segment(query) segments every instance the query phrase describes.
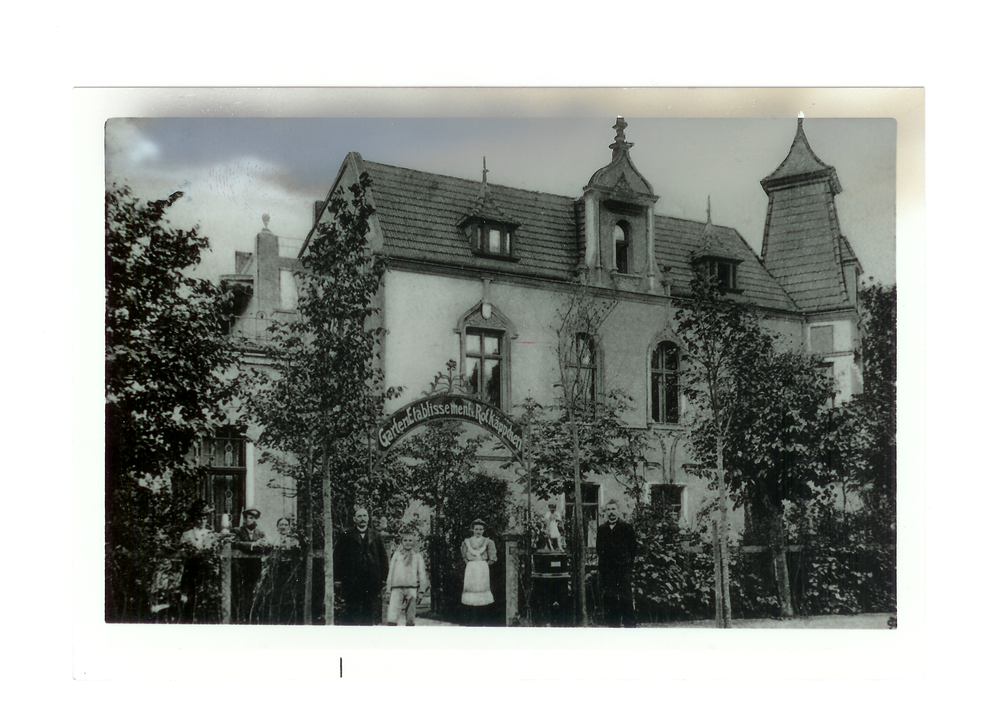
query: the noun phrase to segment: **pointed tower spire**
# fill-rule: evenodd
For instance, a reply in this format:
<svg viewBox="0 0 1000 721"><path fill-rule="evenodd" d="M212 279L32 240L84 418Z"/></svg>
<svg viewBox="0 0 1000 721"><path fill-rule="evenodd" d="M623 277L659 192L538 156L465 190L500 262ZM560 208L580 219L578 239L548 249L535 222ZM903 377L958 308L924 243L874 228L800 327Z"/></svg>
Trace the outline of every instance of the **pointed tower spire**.
<svg viewBox="0 0 1000 721"><path fill-rule="evenodd" d="M798 117L797 122L797 130L787 156L775 171L759 182L768 194L774 189L791 185L800 185L825 180L829 181L832 192L836 195L842 190L835 168L822 162L811 149L803 128L803 117Z"/></svg>
<svg viewBox="0 0 1000 721"><path fill-rule="evenodd" d="M787 155L777 169L760 182L769 199L761 255L766 268L785 288L789 295L802 310L814 312L851 307L852 302L845 276L842 249L842 238L834 198L842 190L835 168L821 161L811 149L803 129L803 118L799 116L794 138Z"/></svg>

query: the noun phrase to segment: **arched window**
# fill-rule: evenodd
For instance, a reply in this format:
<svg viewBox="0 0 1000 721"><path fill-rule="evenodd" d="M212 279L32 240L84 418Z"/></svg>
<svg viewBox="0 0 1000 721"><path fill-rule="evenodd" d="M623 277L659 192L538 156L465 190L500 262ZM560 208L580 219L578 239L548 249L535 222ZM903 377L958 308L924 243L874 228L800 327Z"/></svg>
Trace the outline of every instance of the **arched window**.
<svg viewBox="0 0 1000 721"><path fill-rule="evenodd" d="M624 221L620 221L615 225L613 234L615 249L615 264L617 272L625 274L629 273L629 231L628 224Z"/></svg>
<svg viewBox="0 0 1000 721"><path fill-rule="evenodd" d="M575 386L574 391L578 398L585 403L592 403L597 400L598 385L597 348L593 336L586 333L581 332L576 334L569 356L567 366L570 371L570 380Z"/></svg>
<svg viewBox="0 0 1000 721"><path fill-rule="evenodd" d="M653 354L651 365L651 415L654 423L679 423L680 408L679 389L679 349L677 345L669 341L664 341L658 344Z"/></svg>

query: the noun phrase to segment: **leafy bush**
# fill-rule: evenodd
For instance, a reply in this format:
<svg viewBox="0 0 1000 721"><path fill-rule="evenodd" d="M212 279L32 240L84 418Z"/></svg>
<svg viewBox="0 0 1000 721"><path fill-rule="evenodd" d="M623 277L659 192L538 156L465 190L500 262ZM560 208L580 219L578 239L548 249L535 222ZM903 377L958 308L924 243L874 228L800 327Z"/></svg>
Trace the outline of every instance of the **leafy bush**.
<svg viewBox="0 0 1000 721"><path fill-rule="evenodd" d="M636 508L632 521L637 537L638 549L633 578L633 583L637 615L640 620L659 621L688 617L689 613L685 601L690 598L691 580L681 542L681 537L675 520L657 513L647 505L641 505Z"/></svg>
<svg viewBox="0 0 1000 721"><path fill-rule="evenodd" d="M851 614L869 612L896 612L895 586L895 547L884 543L879 517L866 511L839 511L827 500L816 499L807 503L797 504L788 515L790 523L789 535L791 542L802 547L801 563L804 580L798 612L806 615L829 614Z"/></svg>

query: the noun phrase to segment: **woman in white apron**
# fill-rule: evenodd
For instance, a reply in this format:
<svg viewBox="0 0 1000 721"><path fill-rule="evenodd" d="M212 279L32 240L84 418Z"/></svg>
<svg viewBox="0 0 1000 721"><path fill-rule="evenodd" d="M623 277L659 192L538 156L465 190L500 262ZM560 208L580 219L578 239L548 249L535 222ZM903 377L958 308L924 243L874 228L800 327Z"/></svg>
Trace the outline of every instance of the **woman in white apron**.
<svg viewBox="0 0 1000 721"><path fill-rule="evenodd" d="M497 561L496 545L492 540L484 536L485 524L481 519L477 519L471 524L472 536L464 540L460 550L466 565L461 603L469 607L482 607L493 603L494 599L490 586L490 566Z"/></svg>

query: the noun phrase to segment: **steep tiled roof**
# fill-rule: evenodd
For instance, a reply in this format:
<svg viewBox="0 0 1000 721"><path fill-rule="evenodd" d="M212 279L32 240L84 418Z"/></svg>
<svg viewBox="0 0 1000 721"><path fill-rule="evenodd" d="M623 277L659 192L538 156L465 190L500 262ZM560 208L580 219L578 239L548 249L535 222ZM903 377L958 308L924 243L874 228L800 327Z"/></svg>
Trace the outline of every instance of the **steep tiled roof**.
<svg viewBox="0 0 1000 721"><path fill-rule="evenodd" d="M846 236L841 236L841 248L840 250L842 263L857 262L860 266L860 262L853 250Z"/></svg>
<svg viewBox="0 0 1000 721"><path fill-rule="evenodd" d="M804 133L802 118L798 118L797 131L789 151L786 157L775 171L762 180L761 184L766 191L789 182L793 183L798 181L821 177L827 177L831 180L834 194L841 192L841 186L837 177L835 168L820 161L812 150Z"/></svg>
<svg viewBox="0 0 1000 721"><path fill-rule="evenodd" d="M743 292L744 297L764 307L789 311L796 311L795 303L763 266L758 258L742 237L735 229L722 226L713 226L713 246L717 257L733 258L741 261L737 273L737 285ZM670 268L669 276L675 294L689 294L692 277L691 260L703 251L706 224L698 222L656 215L655 223L656 259L658 266Z"/></svg>
<svg viewBox="0 0 1000 721"><path fill-rule="evenodd" d="M359 170L367 170L373 181L371 196L383 237L384 251L391 257L569 282L574 279L582 245L582 214L573 198L489 184L491 198L510 220L519 224L514 245L518 263L475 255L458 224L474 212L481 189L480 182L364 161ZM733 229L714 225L713 242L724 256L739 259L738 283L747 298L766 307L794 311L796 306L773 277L769 275L743 238ZM706 223L656 216L655 251L658 266L670 266L674 292L685 292L690 282L690 262L704 244Z"/></svg>
<svg viewBox="0 0 1000 721"><path fill-rule="evenodd" d="M372 202L378 216L386 251L390 256L459 265L485 270L509 272L568 281L578 261L575 212L572 200L561 196L526 191L493 184L489 186L491 203L504 211L506 218L520 225L515 234L514 252L518 259L518 263L476 256L459 225L466 217L475 214L482 183L365 161L362 169L367 170L373 181Z"/></svg>
<svg viewBox="0 0 1000 721"><path fill-rule="evenodd" d="M803 310L816 310L841 306L849 304L840 261L841 236L832 193L826 183L815 183L773 191L766 230L765 262L768 270L781 281L788 293Z"/></svg>

